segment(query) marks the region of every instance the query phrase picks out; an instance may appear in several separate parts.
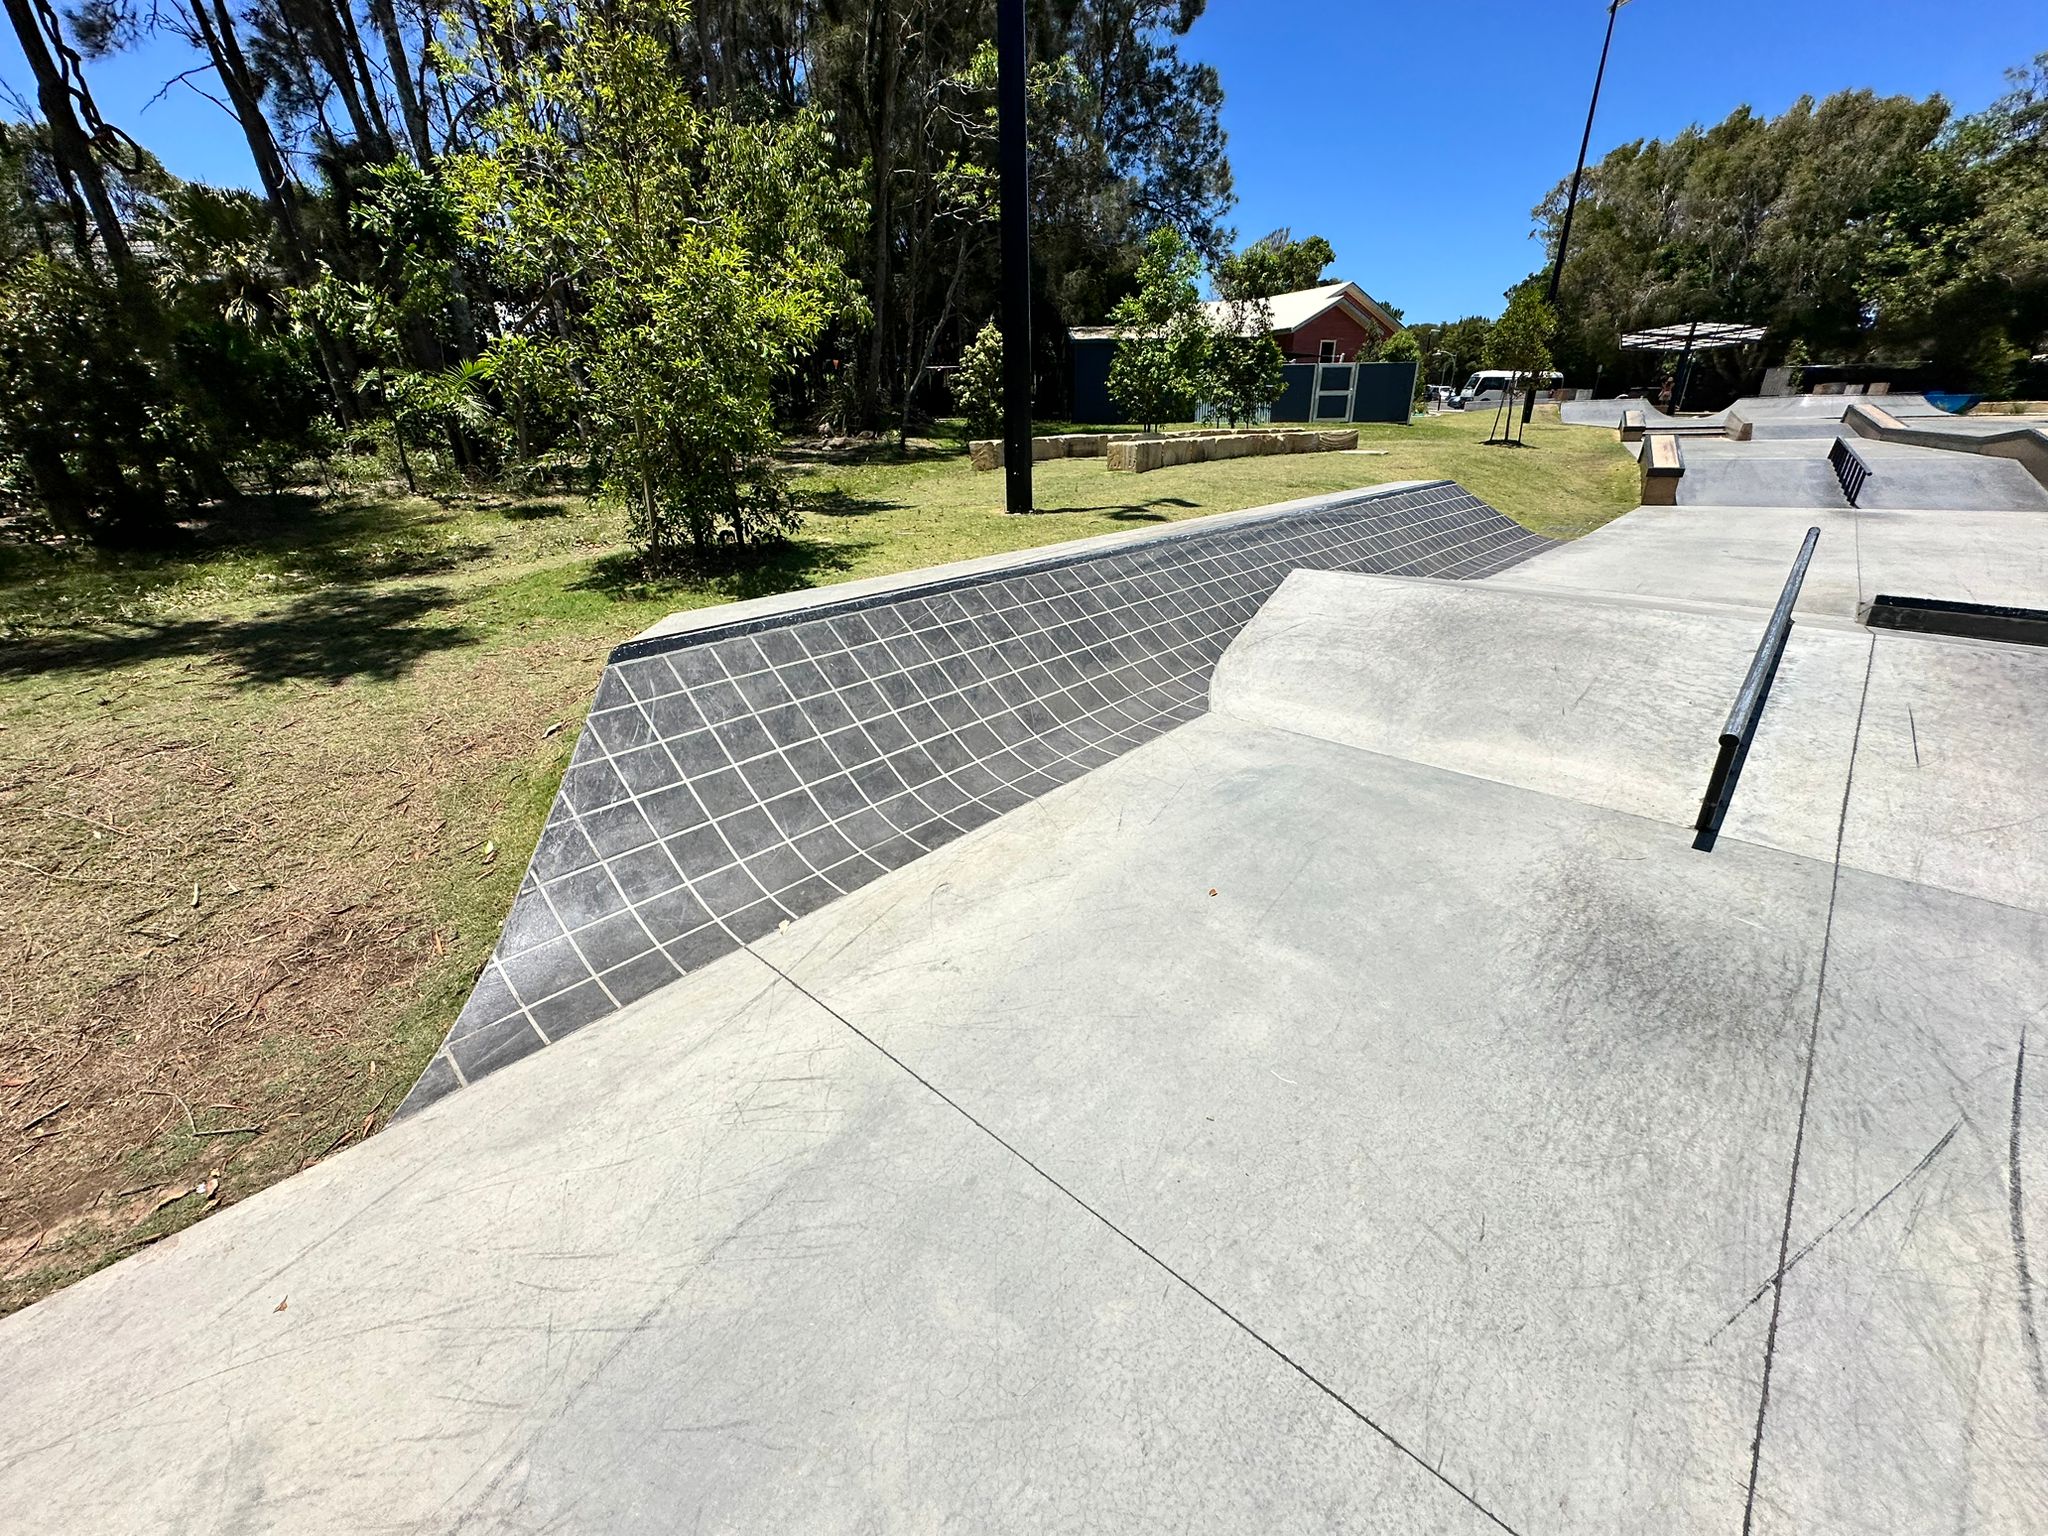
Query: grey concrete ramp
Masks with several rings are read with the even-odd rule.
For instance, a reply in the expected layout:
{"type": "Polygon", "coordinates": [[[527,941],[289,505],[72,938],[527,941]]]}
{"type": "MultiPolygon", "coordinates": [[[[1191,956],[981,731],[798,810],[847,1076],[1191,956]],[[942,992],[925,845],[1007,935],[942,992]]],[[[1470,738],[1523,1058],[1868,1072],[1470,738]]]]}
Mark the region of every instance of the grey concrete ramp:
{"type": "Polygon", "coordinates": [[[1871,470],[1859,494],[1859,508],[1902,510],[2026,510],[2048,513],[2048,492],[2018,461],[1990,456],[1856,439],[1850,444],[1871,470]]]}
{"type": "MultiPolygon", "coordinates": [[[[1212,682],[1212,711],[1271,729],[1291,731],[1683,827],[1696,817],[1721,726],[1758,645],[1761,623],[1756,613],[1635,603],[1601,596],[1516,588],[1510,578],[1459,585],[1302,572],[1291,577],[1227,651],[1212,682]]],[[[1794,634],[1727,835],[1815,857],[1832,856],[1869,646],[1868,636],[1847,628],[1801,626],[1794,634]]]]}
{"type": "MultiPolygon", "coordinates": [[[[1683,444],[1684,470],[1678,489],[1678,505],[1840,508],[1848,504],[1828,455],[1841,433],[1839,425],[1773,428],[1786,434],[1747,441],[1689,439],[1683,444]]],[[[2003,510],[2048,512],[2048,493],[2021,464],[2007,459],[1851,438],[1850,445],[1871,470],[1856,503],[1862,508],[1894,510],[1989,511],[2003,510]]]]}
{"type": "Polygon", "coordinates": [[[1721,426],[1726,412],[1703,413],[1674,416],[1659,409],[1654,402],[1646,399],[1622,399],[1618,398],[1560,402],[1560,418],[1565,424],[1602,427],[1611,430],[1617,428],[1624,411],[1641,411],[1649,428],[1721,426]]]}
{"type": "MultiPolygon", "coordinates": [[[[1483,583],[1445,583],[1302,571],[1289,578],[1227,651],[1212,681],[1211,710],[1232,718],[1687,828],[1696,817],[1720,732],[1763,633],[1762,610],[1655,603],[1528,586],[1512,571],[1483,583]]],[[[1722,835],[1782,850],[2000,902],[2048,911],[2048,814],[2036,814],[2036,771],[2048,758],[2048,650],[1865,630],[1824,616],[1796,624],[1722,835]],[[1843,815],[1853,760],[1857,794],[1843,815]]]]}
{"type": "Polygon", "coordinates": [[[1857,511],[1842,509],[1727,507],[1640,508],[1578,539],[1540,554],[1515,570],[1514,585],[1769,609],[1808,527],[1819,526],[1824,532],[1798,606],[1801,613],[1855,621],[1862,605],[1881,593],[2034,608],[2048,607],[2048,519],[2033,511],[1857,511]]]}
{"type": "Polygon", "coordinates": [[[1688,439],[1683,445],[1684,472],[1678,484],[1678,505],[1839,508],[1849,505],[1826,455],[1833,436],[1825,438],[1742,442],[1711,439],[1688,439]]]}
{"type": "Polygon", "coordinates": [[[445,1042],[401,1108],[404,1114],[581,1029],[730,951],[1199,715],[1216,658],[1289,571],[1318,567],[1466,578],[1492,573],[1551,545],[1448,482],[1394,484],[928,571],[680,616],[615,651],[499,941],[445,1042]]]}

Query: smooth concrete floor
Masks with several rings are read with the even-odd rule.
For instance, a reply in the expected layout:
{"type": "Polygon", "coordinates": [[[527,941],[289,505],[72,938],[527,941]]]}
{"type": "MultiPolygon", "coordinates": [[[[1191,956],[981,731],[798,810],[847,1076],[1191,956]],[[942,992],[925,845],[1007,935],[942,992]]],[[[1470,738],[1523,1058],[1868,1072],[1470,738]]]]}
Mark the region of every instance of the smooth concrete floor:
{"type": "MultiPolygon", "coordinates": [[[[1778,427],[1783,435],[1743,442],[1711,438],[1686,439],[1681,448],[1685,468],[1678,484],[1678,505],[1841,508],[1849,506],[1827,455],[1842,430],[1837,423],[1778,427]]],[[[1861,510],[1998,510],[2048,512],[2048,493],[2017,461],[1962,452],[1852,438],[1851,445],[1870,470],[1856,503],[1861,510]]]]}
{"type": "Polygon", "coordinates": [[[1985,1532],[2048,1529],[2048,1397],[2035,1392],[2005,1206],[2010,1149],[2048,1143],[2040,1093],[2011,1102],[2020,1033],[2048,995],[2048,925],[2041,916],[1730,839],[1706,857],[1667,823],[1233,718],[1223,707],[350,1151],[0,1325],[0,1525],[34,1531],[971,1529],[1725,1531],[1927,1530],[1935,1513],[1974,1509],[1985,1532]],[[1754,1494],[1749,1479],[1768,1359],[1775,1372],[1754,1494]]]}
{"type": "Polygon", "coordinates": [[[2048,609],[2048,516],[2032,511],[1859,511],[1843,508],[1788,507],[1640,508],[1580,538],[1534,556],[1513,572],[1514,585],[1767,609],[1775,603],[1809,526],[1823,532],[1798,603],[1800,614],[1857,621],[1860,608],[1881,593],[2048,609]]]}
{"type": "Polygon", "coordinates": [[[0,1324],[0,1532],[1187,1531],[1990,1533],[2048,1531],[2048,1378],[2041,1352],[2048,1223],[2048,821],[2038,797],[2048,753],[2048,656],[2016,647],[1857,631],[1855,602],[1884,573],[2048,595],[2038,515],[1645,509],[1482,586],[1297,573],[1218,668],[1209,713],[333,1158],[0,1324]],[[1684,825],[1754,637],[1807,521],[1827,527],[1795,638],[1719,848],[1695,853],[1684,825]]]}

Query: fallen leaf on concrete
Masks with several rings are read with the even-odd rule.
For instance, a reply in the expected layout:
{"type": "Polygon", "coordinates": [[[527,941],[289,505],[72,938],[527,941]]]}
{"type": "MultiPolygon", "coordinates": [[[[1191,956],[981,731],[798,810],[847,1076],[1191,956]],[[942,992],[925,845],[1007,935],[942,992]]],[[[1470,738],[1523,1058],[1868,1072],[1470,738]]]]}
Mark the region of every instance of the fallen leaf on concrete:
{"type": "Polygon", "coordinates": [[[1215,897],[1219,894],[1217,888],[1210,888],[1207,894],[1211,897],[1215,897]]]}
{"type": "Polygon", "coordinates": [[[281,1313],[287,1310],[288,1300],[288,1296],[282,1299],[273,1310],[276,1313],[281,1313]]]}

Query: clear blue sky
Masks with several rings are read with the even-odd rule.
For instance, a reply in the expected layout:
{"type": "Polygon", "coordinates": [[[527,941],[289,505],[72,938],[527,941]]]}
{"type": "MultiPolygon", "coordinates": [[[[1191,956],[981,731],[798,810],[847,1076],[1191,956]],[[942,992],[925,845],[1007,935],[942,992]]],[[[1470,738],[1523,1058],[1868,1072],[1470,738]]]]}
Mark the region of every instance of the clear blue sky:
{"type": "MultiPolygon", "coordinates": [[[[1220,68],[1239,204],[1233,220],[1247,240],[1279,226],[1326,235],[1338,253],[1334,275],[1352,278],[1417,321],[1498,312],[1502,291],[1541,262],[1527,215],[1548,187],[1571,170],[1604,24],[1605,0],[1213,0],[1183,47],[1220,68]]],[[[1692,122],[1713,123],[1740,103],[1775,114],[1799,96],[1861,86],[1918,96],[1939,90],[1963,111],[1981,107],[2003,91],[2002,71],[2048,48],[2048,3],[2022,0],[1634,0],[1622,8],[1590,157],[1636,137],[1666,137],[1692,122]]],[[[246,184],[254,179],[237,129],[222,110],[180,85],[149,106],[165,80],[199,61],[162,40],[133,55],[87,67],[103,112],[186,177],[246,184]]],[[[30,81],[10,35],[0,45],[0,80],[25,93],[30,81]]]]}
{"type": "MultiPolygon", "coordinates": [[[[1503,291],[1543,262],[1528,213],[1574,163],[1605,24],[1606,0],[1212,0],[1183,47],[1221,71],[1230,157],[1240,201],[1233,220],[1245,240],[1282,226],[1325,235],[1338,253],[1331,275],[1351,279],[1416,322],[1498,313],[1503,291]]],[[[1968,112],[2004,93],[2003,71],[2048,49],[2048,2],[2030,0],[1635,0],[1621,7],[1588,160],[1638,137],[1667,137],[1694,122],[1713,123],[1741,104],[1775,115],[1802,95],[1859,87],[1920,97],[1937,91],[1968,112]]]]}

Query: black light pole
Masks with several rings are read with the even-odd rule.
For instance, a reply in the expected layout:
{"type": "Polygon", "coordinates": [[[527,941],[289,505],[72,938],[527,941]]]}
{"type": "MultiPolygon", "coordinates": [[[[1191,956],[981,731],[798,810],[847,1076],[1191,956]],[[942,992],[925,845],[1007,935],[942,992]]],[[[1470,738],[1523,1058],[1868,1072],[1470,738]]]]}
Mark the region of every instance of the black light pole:
{"type": "MultiPolygon", "coordinates": [[[[1546,303],[1554,310],[1559,292],[1563,267],[1586,157],[1618,10],[1627,0],[1610,0],[1606,32],[1574,174],[1570,187],[1558,244],[1546,293],[1546,303]]],[[[1533,416],[1534,392],[1533,387],[1524,401],[1523,422],[1527,423],[1533,416]]]]}
{"type": "Polygon", "coordinates": [[[997,14],[1001,280],[1001,328],[1004,350],[1003,423],[1006,512],[1020,514],[1032,512],[1030,260],[1026,118],[1027,114],[1025,0],[999,0],[997,14]]]}

